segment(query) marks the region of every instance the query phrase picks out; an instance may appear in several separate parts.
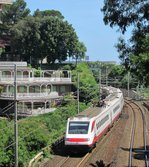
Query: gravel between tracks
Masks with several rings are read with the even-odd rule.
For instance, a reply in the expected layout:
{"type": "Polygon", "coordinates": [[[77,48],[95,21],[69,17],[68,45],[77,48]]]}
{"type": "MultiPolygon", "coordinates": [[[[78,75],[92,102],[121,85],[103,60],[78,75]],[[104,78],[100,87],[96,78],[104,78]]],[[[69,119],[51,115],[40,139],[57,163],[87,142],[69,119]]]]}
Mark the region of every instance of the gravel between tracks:
{"type": "MultiPolygon", "coordinates": [[[[130,148],[127,146],[128,144],[127,140],[129,137],[129,135],[126,136],[125,134],[129,131],[129,124],[131,124],[129,117],[127,108],[125,107],[124,106],[124,111],[120,118],[118,122],[115,123],[110,132],[105,136],[103,141],[100,141],[98,145],[97,146],[95,153],[94,153],[86,164],[85,167],[96,166],[106,166],[104,167],[108,166],[113,167],[118,166],[117,160],[118,158],[121,162],[122,165],[122,161],[126,161],[124,160],[123,159],[123,155],[122,157],[120,156],[119,158],[119,153],[120,151],[128,157],[128,153],[124,151],[126,145],[126,147],[126,148],[130,148]]],[[[124,165],[124,162],[123,163],[124,165]]]]}

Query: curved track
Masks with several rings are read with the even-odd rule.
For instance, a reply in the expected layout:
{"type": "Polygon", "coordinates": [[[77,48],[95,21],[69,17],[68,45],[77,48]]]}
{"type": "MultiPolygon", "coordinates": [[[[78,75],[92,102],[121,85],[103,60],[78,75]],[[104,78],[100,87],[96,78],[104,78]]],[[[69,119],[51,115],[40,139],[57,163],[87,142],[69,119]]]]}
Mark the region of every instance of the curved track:
{"type": "Polygon", "coordinates": [[[147,110],[145,113],[143,106],[137,104],[130,100],[125,100],[124,112],[122,112],[122,115],[118,122],[115,122],[114,126],[111,129],[107,134],[107,135],[102,137],[102,138],[98,143],[96,148],[90,153],[80,155],[76,154],[72,155],[66,152],[62,145],[59,147],[54,154],[54,159],[46,165],[43,166],[45,167],[83,167],[100,166],[101,165],[118,167],[127,166],[144,167],[144,166],[148,167],[148,150],[147,141],[149,141],[149,137],[146,132],[149,131],[149,124],[147,124],[147,120],[149,120],[149,113],[147,110]]]}
{"type": "Polygon", "coordinates": [[[131,110],[133,113],[132,126],[131,133],[131,137],[129,153],[129,158],[128,165],[129,167],[136,166],[140,167],[139,166],[143,167],[144,166],[148,167],[148,160],[146,152],[147,150],[147,143],[146,124],[146,120],[145,116],[144,109],[140,107],[141,106],[137,104],[130,100],[125,100],[125,101],[128,106],[129,110],[131,110]]]}

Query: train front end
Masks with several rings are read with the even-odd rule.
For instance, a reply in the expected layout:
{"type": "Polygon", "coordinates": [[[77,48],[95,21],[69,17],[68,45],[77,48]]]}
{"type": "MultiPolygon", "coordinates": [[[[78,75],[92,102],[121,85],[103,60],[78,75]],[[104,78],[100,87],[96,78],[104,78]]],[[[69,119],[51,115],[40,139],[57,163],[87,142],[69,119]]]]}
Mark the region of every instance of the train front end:
{"type": "Polygon", "coordinates": [[[73,147],[75,152],[75,148],[80,150],[87,150],[92,146],[93,140],[93,136],[91,132],[90,134],[90,128],[91,120],[90,122],[89,118],[85,117],[81,118],[76,117],[72,118],[69,118],[67,124],[66,134],[65,137],[65,146],[68,148],[73,149],[73,147]]]}

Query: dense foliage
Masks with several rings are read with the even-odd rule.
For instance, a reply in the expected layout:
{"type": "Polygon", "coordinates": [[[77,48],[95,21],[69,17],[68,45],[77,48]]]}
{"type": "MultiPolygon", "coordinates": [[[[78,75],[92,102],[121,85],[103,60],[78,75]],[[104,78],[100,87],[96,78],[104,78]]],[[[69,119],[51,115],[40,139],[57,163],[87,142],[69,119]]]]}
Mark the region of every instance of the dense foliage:
{"type": "Polygon", "coordinates": [[[79,80],[79,87],[80,101],[85,101],[86,103],[91,102],[91,99],[99,99],[99,86],[98,86],[96,81],[91,70],[90,70],[88,65],[85,63],[81,63],[81,64],[79,63],[74,71],[72,71],[73,76],[73,80],[75,83],[76,88],[78,85],[77,86],[78,82],[78,78],[79,80]]]}
{"type": "Polygon", "coordinates": [[[104,0],[104,6],[102,9],[102,10],[104,14],[104,20],[105,24],[110,24],[111,27],[116,26],[117,26],[122,30],[123,34],[130,25],[131,25],[138,29],[142,29],[144,33],[148,29],[149,23],[148,24],[149,15],[149,4],[148,0],[120,0],[122,1],[116,0],[104,0]]]}
{"type": "Polygon", "coordinates": [[[42,61],[45,57],[50,65],[51,63],[55,63],[56,60],[60,62],[66,60],[68,56],[71,57],[74,55],[75,50],[75,46],[78,41],[77,35],[72,27],[67,21],[63,21],[63,20],[56,17],[46,16],[42,18],[30,16],[23,20],[19,22],[11,29],[12,34],[13,34],[12,38],[14,51],[15,54],[19,54],[21,60],[24,60],[32,64],[38,64],[39,59],[40,60],[42,61]]]}
{"type": "MultiPolygon", "coordinates": [[[[124,88],[127,89],[128,83],[128,72],[124,66],[125,65],[120,65],[112,63],[94,62],[88,62],[88,64],[93,73],[93,77],[94,76],[97,83],[100,83],[104,85],[108,85],[120,88],[124,88]]],[[[129,78],[130,82],[129,84],[130,88],[136,88],[138,86],[138,82],[136,77],[137,76],[132,73],[130,73],[130,77],[129,78]]]]}
{"type": "Polygon", "coordinates": [[[64,20],[64,16],[58,11],[54,10],[49,10],[41,11],[38,9],[34,12],[33,16],[29,15],[30,11],[26,7],[26,3],[22,0],[16,0],[10,7],[6,6],[1,14],[2,25],[0,24],[1,35],[2,39],[11,47],[8,49],[6,48],[2,50],[1,59],[4,60],[9,60],[26,61],[33,65],[37,65],[42,62],[42,60],[46,58],[47,62],[50,64],[57,62],[61,62],[65,60],[69,57],[75,58],[77,62],[78,58],[84,58],[86,50],[84,43],[80,42],[74,29],[71,24],[64,20]]]}
{"type": "Polygon", "coordinates": [[[2,37],[3,35],[7,36],[5,35],[10,35],[10,28],[14,25],[19,21],[23,19],[29,15],[30,11],[26,6],[26,2],[23,0],[18,0],[14,1],[12,5],[5,5],[2,12],[0,12],[0,17],[1,21],[0,28],[1,32],[0,30],[0,36],[2,37]]]}
{"type": "Polygon", "coordinates": [[[118,51],[123,64],[125,65],[126,70],[128,70],[135,74],[137,78],[140,82],[140,84],[149,85],[149,79],[148,81],[149,73],[148,75],[149,67],[149,46],[148,48],[149,40],[149,4],[148,0],[127,0],[129,1],[121,0],[123,1],[115,0],[105,0],[104,2],[104,6],[102,9],[104,16],[104,20],[105,24],[109,24],[111,27],[118,26],[118,28],[123,32],[121,33],[125,33],[130,26],[132,30],[132,35],[129,41],[126,42],[124,39],[120,38],[118,43],[117,46],[118,51]]]}
{"type": "MultiPolygon", "coordinates": [[[[69,104],[62,106],[52,113],[45,114],[40,116],[23,119],[18,121],[19,127],[19,135],[18,139],[19,143],[19,167],[26,166],[29,160],[34,157],[37,153],[41,151],[41,149],[54,142],[58,138],[65,132],[66,122],[67,118],[76,114],[77,112],[77,105],[76,100],[72,100],[69,104]]],[[[2,167],[13,166],[14,164],[14,130],[13,132],[14,123],[7,120],[2,120],[1,118],[0,125],[0,132],[1,130],[0,137],[0,166],[2,167]]],[[[83,104],[80,104],[80,111],[84,110],[87,106],[83,104]]]]}
{"type": "MultiPolygon", "coordinates": [[[[39,152],[45,147],[52,144],[55,141],[61,136],[62,136],[65,131],[66,126],[66,122],[69,117],[76,115],[78,111],[77,100],[72,96],[68,97],[66,96],[61,106],[57,108],[54,112],[41,115],[40,116],[21,119],[18,121],[18,125],[19,131],[18,129],[19,153],[19,167],[27,166],[28,162],[39,152]]],[[[74,90],[77,91],[77,75],[79,74],[80,81],[79,86],[80,84],[80,100],[86,103],[81,103],[79,108],[80,112],[87,108],[90,104],[91,99],[97,97],[98,93],[98,89],[94,78],[87,64],[83,63],[82,64],[72,65],[67,65],[62,69],[67,69],[72,70],[73,76],[73,80],[76,84],[74,86],[74,90]]],[[[13,121],[3,120],[1,118],[0,127],[0,131],[3,131],[3,133],[0,133],[0,137],[1,141],[0,146],[0,166],[4,167],[9,166],[9,167],[14,165],[14,125],[13,121]]],[[[39,75],[38,70],[36,75],[39,75]]]]}
{"type": "Polygon", "coordinates": [[[138,37],[132,37],[131,41],[133,45],[133,46],[126,44],[124,40],[121,37],[119,40],[119,44],[118,42],[117,47],[120,57],[120,58],[125,66],[126,70],[128,70],[132,73],[136,75],[135,76],[140,83],[141,84],[146,86],[149,85],[149,79],[148,81],[149,76],[149,72],[148,74],[149,68],[149,36],[147,35],[143,36],[141,36],[136,39],[138,37]]]}

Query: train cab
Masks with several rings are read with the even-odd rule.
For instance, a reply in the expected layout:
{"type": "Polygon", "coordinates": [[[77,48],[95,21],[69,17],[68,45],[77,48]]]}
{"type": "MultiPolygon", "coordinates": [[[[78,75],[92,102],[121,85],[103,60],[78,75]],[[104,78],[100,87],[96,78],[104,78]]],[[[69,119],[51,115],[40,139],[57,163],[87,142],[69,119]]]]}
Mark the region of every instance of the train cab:
{"type": "Polygon", "coordinates": [[[92,122],[89,118],[85,117],[74,117],[73,119],[69,118],[67,123],[67,127],[65,139],[65,145],[68,146],[73,147],[77,147],[81,145],[82,146],[88,148],[90,147],[93,141],[94,134],[93,136],[92,132],[93,134],[92,126],[92,122]]]}

